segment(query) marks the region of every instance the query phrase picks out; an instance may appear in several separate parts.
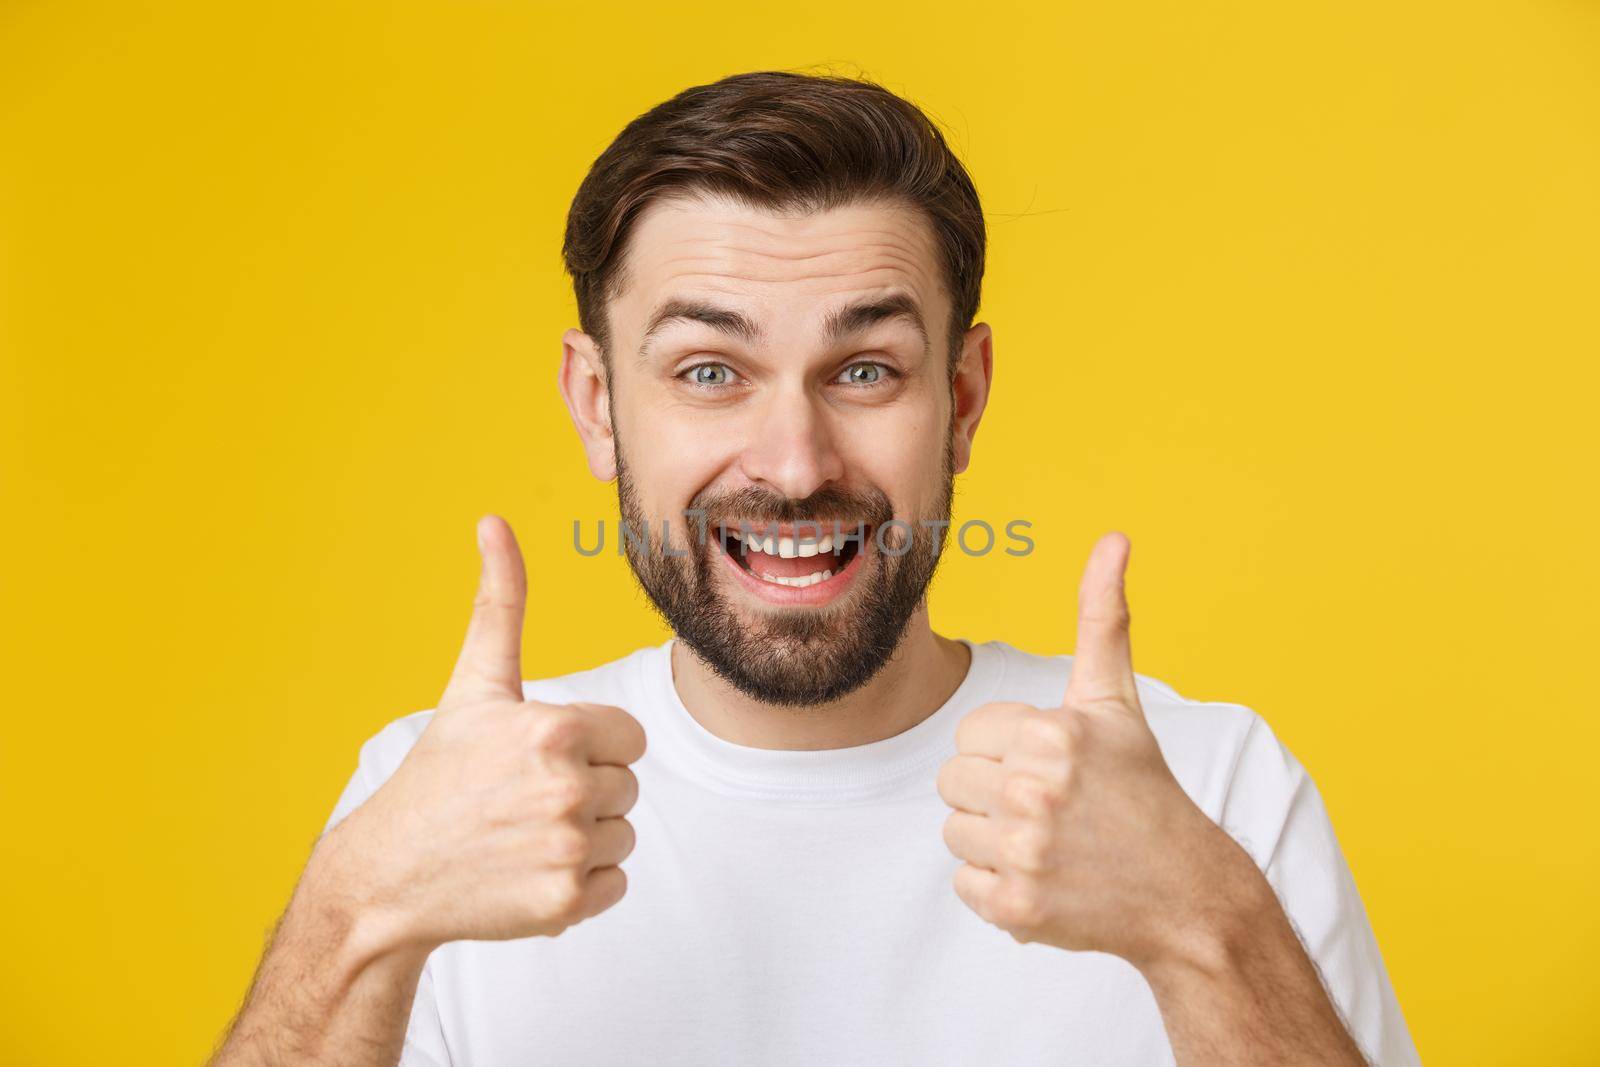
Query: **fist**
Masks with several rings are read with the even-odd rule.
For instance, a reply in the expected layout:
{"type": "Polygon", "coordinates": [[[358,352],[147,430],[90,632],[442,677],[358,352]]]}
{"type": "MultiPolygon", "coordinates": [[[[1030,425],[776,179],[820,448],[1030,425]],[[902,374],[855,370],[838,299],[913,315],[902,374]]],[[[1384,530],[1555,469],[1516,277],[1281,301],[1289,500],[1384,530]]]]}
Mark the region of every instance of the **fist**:
{"type": "Polygon", "coordinates": [[[474,610],[455,670],[431,721],[392,777],[320,842],[368,928],[380,930],[385,943],[428,947],[458,939],[493,940],[555,934],[616,904],[623,896],[627,882],[619,864],[634,849],[634,830],[624,816],[637,800],[638,783],[629,766],[645,753],[645,734],[638,722],[621,708],[589,704],[553,705],[523,699],[519,656],[527,587],[522,558],[509,526],[490,516],[478,524],[483,567],[474,610]]]}
{"type": "Polygon", "coordinates": [[[954,889],[972,911],[1021,942],[1041,942],[1065,949],[1110,952],[1141,966],[1179,949],[1178,941],[1207,907],[1210,879],[1244,852],[1192,802],[1166,764],[1140,705],[1131,661],[1124,577],[1129,551],[1127,538],[1115,533],[1099,541],[1086,567],[1080,591],[1078,644],[1063,704],[1045,709],[1015,702],[979,706],[957,725],[957,754],[939,770],[939,795],[954,809],[943,828],[946,846],[964,863],[954,874],[954,889]]]}

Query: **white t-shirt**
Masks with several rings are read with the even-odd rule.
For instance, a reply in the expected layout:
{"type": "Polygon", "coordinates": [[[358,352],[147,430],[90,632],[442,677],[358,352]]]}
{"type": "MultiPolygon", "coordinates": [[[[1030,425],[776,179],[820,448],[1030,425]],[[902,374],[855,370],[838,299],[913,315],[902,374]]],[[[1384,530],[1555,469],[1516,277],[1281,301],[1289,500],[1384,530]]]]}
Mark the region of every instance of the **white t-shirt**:
{"type": "MultiPolygon", "coordinates": [[[[419,983],[401,1063],[415,1067],[604,1064],[713,1065],[1174,1064],[1154,995],[1138,971],[1117,956],[1018,943],[968,910],[951,887],[957,861],[941,837],[949,809],[936,792],[936,772],[955,751],[955,726],[969,710],[996,699],[1056,707],[1065,691],[1072,657],[1032,655],[1000,642],[973,644],[970,671],[951,698],[926,720],[893,737],[853,748],[803,751],[749,748],[718,739],[688,714],[672,682],[669,640],[590,670],[523,684],[526,698],[558,703],[588,701],[624,707],[647,731],[647,752],[636,764],[640,798],[628,815],[638,841],[627,860],[628,893],[615,907],[552,938],[449,942],[431,953],[419,983]]],[[[1141,700],[1168,763],[1189,796],[1251,854],[1278,894],[1358,1043],[1380,1067],[1420,1063],[1369,923],[1318,792],[1308,774],[1255,713],[1242,706],[1188,701],[1155,679],[1138,677],[1141,700]]],[[[375,791],[398,766],[433,714],[424,710],[393,721],[361,747],[359,765],[328,822],[330,828],[375,791]]]]}

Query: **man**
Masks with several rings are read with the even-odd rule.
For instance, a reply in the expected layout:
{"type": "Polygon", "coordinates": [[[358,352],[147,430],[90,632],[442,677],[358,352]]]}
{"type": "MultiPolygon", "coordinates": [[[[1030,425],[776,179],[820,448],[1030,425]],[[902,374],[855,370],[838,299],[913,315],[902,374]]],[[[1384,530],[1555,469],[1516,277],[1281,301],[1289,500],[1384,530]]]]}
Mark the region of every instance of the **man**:
{"type": "Polygon", "coordinates": [[[528,583],[512,532],[496,517],[480,521],[481,585],[460,658],[437,709],[399,718],[371,739],[312,856],[217,1063],[456,1064],[1006,1064],[1413,1063],[1418,1061],[1355,887],[1313,782],[1252,711],[1192,702],[1132,670],[1123,580],[1130,545],[1116,533],[1096,544],[1082,577],[1077,655],[1047,657],[935,635],[924,598],[991,385],[992,331],[974,323],[985,256],[981,206],[965,171],[918,109],[873,84],[766,71],[691,89],[633,121],[593,166],[572,204],[565,242],[582,328],[567,331],[559,384],[595,476],[617,482],[630,566],[676,634],[666,645],[559,678],[524,682],[518,661],[528,583]]]}

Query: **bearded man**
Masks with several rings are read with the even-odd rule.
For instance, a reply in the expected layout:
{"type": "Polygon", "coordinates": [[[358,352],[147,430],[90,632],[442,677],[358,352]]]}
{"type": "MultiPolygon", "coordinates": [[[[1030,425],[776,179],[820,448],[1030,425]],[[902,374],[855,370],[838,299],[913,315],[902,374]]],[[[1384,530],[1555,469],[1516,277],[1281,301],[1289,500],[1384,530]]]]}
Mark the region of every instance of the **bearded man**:
{"type": "Polygon", "coordinates": [[[306,868],[216,1064],[1146,1064],[1419,1062],[1361,902],[1313,780],[1250,709],[1190,701],[1132,669],[1124,576],[1131,548],[1120,533],[1102,537],[1084,567],[1075,655],[1044,656],[935,634],[924,596],[949,538],[953,480],[968,468],[993,377],[993,331],[975,320],[986,253],[982,209],[967,172],[920,109],[871,82],[760,71],[689,89],[632,121],[593,165],[572,203],[564,244],[580,320],[565,336],[559,385],[594,476],[616,481],[630,567],[675,634],[667,643],[559,677],[525,681],[519,663],[528,580],[512,531],[496,516],[480,520],[481,585],[456,670],[436,708],[399,718],[372,737],[306,868]]]}

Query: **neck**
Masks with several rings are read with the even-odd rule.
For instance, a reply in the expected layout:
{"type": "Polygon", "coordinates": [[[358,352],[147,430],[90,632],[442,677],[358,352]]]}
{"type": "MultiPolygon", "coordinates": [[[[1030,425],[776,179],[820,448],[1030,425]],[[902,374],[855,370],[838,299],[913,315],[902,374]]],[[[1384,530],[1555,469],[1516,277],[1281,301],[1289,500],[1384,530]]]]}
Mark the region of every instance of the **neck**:
{"type": "Polygon", "coordinates": [[[916,611],[890,660],[865,686],[833,702],[802,707],[776,706],[755,701],[720,678],[681,641],[672,642],[673,682],[686,709],[703,728],[727,742],[753,748],[811,750],[855,747],[892,737],[920,723],[947,701],[966,676],[972,655],[966,645],[932,632],[925,601],[916,611]]]}

